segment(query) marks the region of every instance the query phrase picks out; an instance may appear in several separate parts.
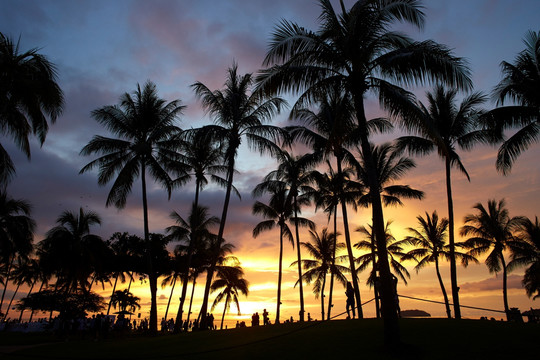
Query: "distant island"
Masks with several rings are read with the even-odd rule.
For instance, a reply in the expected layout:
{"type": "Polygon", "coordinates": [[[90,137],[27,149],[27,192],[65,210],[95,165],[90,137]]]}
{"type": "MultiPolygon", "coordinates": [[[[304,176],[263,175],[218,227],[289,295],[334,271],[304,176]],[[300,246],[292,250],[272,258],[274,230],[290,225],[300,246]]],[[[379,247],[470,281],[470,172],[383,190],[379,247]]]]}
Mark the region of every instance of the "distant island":
{"type": "Polygon", "coordinates": [[[405,318],[416,317],[431,317],[431,315],[423,310],[414,309],[412,310],[402,310],[401,313],[401,317],[405,318]]]}

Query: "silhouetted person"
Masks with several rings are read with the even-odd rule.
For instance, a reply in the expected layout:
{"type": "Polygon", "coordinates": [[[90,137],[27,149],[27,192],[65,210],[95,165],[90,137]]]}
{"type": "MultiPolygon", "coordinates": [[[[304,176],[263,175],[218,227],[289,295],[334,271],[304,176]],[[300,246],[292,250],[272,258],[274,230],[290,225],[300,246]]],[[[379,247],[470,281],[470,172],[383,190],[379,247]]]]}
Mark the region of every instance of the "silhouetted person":
{"type": "Polygon", "coordinates": [[[350,315],[350,309],[352,309],[353,318],[355,318],[355,305],[354,290],[352,285],[351,282],[347,282],[346,292],[345,293],[347,298],[346,303],[347,318],[351,318],[350,315]]]}
{"type": "Polygon", "coordinates": [[[263,314],[263,323],[264,325],[268,325],[269,321],[269,317],[268,316],[269,314],[266,309],[264,309],[263,314]]]}
{"type": "Polygon", "coordinates": [[[401,315],[399,303],[399,298],[397,290],[398,279],[397,278],[393,273],[392,276],[392,281],[395,299],[395,302],[398,316],[400,319],[401,315]]]}

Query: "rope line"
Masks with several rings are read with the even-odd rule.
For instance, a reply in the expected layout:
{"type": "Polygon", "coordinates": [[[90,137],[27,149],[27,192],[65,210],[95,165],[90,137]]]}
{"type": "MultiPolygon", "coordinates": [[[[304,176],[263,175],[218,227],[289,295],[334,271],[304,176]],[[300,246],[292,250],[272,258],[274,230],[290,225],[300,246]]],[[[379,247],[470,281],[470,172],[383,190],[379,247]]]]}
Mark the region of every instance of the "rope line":
{"type": "MultiPolygon", "coordinates": [[[[397,295],[400,297],[406,298],[414,300],[427,302],[441,304],[445,305],[445,303],[444,302],[426,299],[417,298],[409,296],[403,295],[397,295]]],[[[506,313],[505,311],[491,309],[476,307],[464,305],[460,305],[460,307],[472,309],[487,311],[501,313],[507,314],[506,313]]],[[[454,304],[453,303],[449,303],[449,305],[453,306],[454,304]]]]}

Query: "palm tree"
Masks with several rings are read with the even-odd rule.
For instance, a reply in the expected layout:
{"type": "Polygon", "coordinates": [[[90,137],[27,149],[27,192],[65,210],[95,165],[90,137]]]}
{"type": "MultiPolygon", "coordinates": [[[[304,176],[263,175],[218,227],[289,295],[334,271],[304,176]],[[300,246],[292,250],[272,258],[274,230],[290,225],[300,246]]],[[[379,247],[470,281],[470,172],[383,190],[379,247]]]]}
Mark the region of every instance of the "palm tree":
{"type": "Polygon", "coordinates": [[[140,302],[140,298],[134,295],[126,289],[122,290],[117,290],[112,294],[110,302],[115,310],[118,305],[119,313],[124,314],[128,313],[132,313],[141,307],[139,303],[140,302]]]}
{"type": "Polygon", "coordinates": [[[4,269],[5,276],[3,280],[4,287],[0,303],[0,314],[2,309],[4,299],[8,284],[11,279],[11,275],[16,259],[27,259],[33,249],[33,235],[36,225],[34,220],[30,217],[31,211],[31,206],[27,201],[19,199],[14,199],[8,196],[4,190],[0,189],[0,267],[4,269]]]}
{"type": "MultiPolygon", "coordinates": [[[[258,184],[253,191],[254,194],[259,195],[266,191],[286,189],[287,193],[286,204],[292,208],[294,213],[293,217],[295,228],[296,247],[297,253],[298,279],[302,279],[301,258],[299,228],[300,225],[308,225],[313,231],[314,227],[312,222],[303,223],[298,216],[301,206],[309,204],[310,200],[309,197],[315,191],[310,185],[313,181],[311,174],[312,167],[316,164],[317,160],[311,153],[296,157],[282,150],[278,157],[279,164],[277,169],[272,171],[266,175],[262,183],[258,184]]],[[[300,321],[304,321],[304,302],[302,282],[300,280],[299,284],[300,312],[300,321]]]]}
{"type": "MultiPolygon", "coordinates": [[[[449,301],[440,272],[439,265],[439,258],[442,257],[449,261],[450,257],[449,247],[446,242],[449,221],[446,217],[439,220],[438,214],[435,210],[431,216],[426,212],[425,220],[420,214],[417,218],[420,228],[416,229],[410,227],[406,229],[413,235],[405,237],[405,242],[415,247],[404,255],[401,260],[413,259],[418,263],[415,267],[416,272],[434,262],[438,280],[440,285],[444,300],[447,316],[450,320],[451,314],[449,301]]],[[[455,256],[461,260],[463,265],[467,266],[469,261],[479,262],[473,256],[459,252],[454,252],[455,256]]]]}
{"type": "MultiPolygon", "coordinates": [[[[43,271],[40,266],[38,258],[32,258],[27,261],[24,267],[20,269],[20,273],[19,273],[21,284],[27,283],[30,287],[26,296],[27,297],[31,295],[34,288],[38,281],[43,281],[44,277],[43,271]]],[[[21,309],[18,321],[20,324],[25,309],[21,309]]]]}
{"type": "Polygon", "coordinates": [[[464,219],[464,224],[460,231],[460,236],[472,236],[464,242],[464,247],[469,248],[468,255],[477,256],[489,252],[485,262],[490,272],[495,273],[503,270],[503,297],[504,309],[508,317],[510,309],[508,304],[507,289],[507,264],[504,255],[504,251],[508,249],[511,250],[518,247],[516,238],[514,237],[513,232],[519,229],[520,223],[525,219],[522,217],[510,217],[506,207],[505,199],[499,201],[489,200],[487,209],[480,203],[475,204],[473,208],[479,211],[477,214],[467,214],[464,219]]]}
{"type": "MultiPolygon", "coordinates": [[[[57,82],[57,74],[55,65],[50,62],[47,57],[39,53],[37,48],[32,49],[25,52],[20,52],[19,42],[15,43],[8,37],[0,32],[0,120],[2,124],[0,132],[2,136],[12,137],[16,145],[30,158],[30,150],[29,135],[34,134],[43,145],[48,131],[48,118],[53,124],[63,111],[64,103],[64,95],[57,82]]],[[[15,174],[15,168],[11,158],[4,147],[0,143],[0,185],[5,186],[15,174]]]]}
{"type": "MultiPolygon", "coordinates": [[[[341,283],[346,287],[347,279],[343,273],[351,271],[347,267],[336,264],[335,253],[346,248],[345,243],[337,243],[336,239],[339,234],[328,232],[328,228],[324,228],[320,234],[315,231],[309,231],[312,242],[302,242],[301,245],[311,255],[312,259],[302,259],[302,265],[305,270],[302,279],[296,282],[304,281],[310,285],[314,280],[313,291],[316,299],[321,297],[321,319],[325,319],[324,302],[324,293],[326,282],[326,276],[329,272],[341,283]]],[[[340,257],[337,261],[343,261],[344,257],[340,257]]],[[[295,261],[292,265],[297,265],[295,261]]]]}
{"type": "Polygon", "coordinates": [[[91,227],[95,225],[101,225],[101,217],[93,211],[85,211],[81,207],[78,212],[64,211],[56,220],[57,225],[48,231],[44,240],[40,242],[41,260],[44,268],[52,270],[57,280],[56,289],[66,294],[74,293],[78,291],[90,293],[90,284],[89,280],[96,269],[104,260],[108,253],[107,244],[97,235],[91,233],[91,227]]]}
{"type": "Polygon", "coordinates": [[[433,91],[426,94],[429,104],[428,108],[419,102],[416,110],[411,112],[405,121],[407,127],[417,132],[419,136],[406,136],[398,138],[396,146],[400,149],[408,149],[410,154],[426,155],[434,151],[445,161],[445,167],[449,228],[450,264],[450,274],[455,318],[460,320],[461,316],[459,299],[455,250],[454,215],[451,179],[451,169],[456,168],[466,176],[470,182],[470,178],[457,152],[457,148],[469,151],[475,143],[491,141],[489,132],[479,128],[478,118],[480,113],[477,107],[485,101],[485,97],[480,93],[474,93],[464,98],[460,105],[456,105],[457,90],[448,90],[439,85],[433,91]]]}
{"type": "MultiPolygon", "coordinates": [[[[214,119],[215,124],[203,127],[203,131],[216,141],[222,143],[224,148],[224,162],[227,167],[226,177],[227,183],[225,198],[218,233],[218,242],[222,241],[226,222],[231,191],[232,190],[236,156],[243,138],[247,139],[248,145],[264,153],[276,154],[280,151],[276,143],[284,133],[279,127],[264,124],[271,120],[274,115],[278,113],[285,103],[283,99],[275,97],[265,99],[258,94],[251,92],[253,80],[251,74],[237,75],[237,65],[233,64],[229,70],[224,89],[212,91],[199,81],[192,85],[196,94],[201,100],[203,106],[214,119]]],[[[202,308],[204,318],[206,314],[210,287],[214,269],[210,267],[202,308]]]]}
{"type": "Polygon", "coordinates": [[[513,249],[512,260],[507,266],[510,270],[520,266],[528,266],[525,272],[522,282],[529,297],[533,296],[533,299],[540,297],[540,225],[538,221],[538,217],[536,217],[534,222],[527,218],[521,220],[520,228],[518,231],[518,236],[521,241],[516,244],[517,246],[513,249]]]}
{"type": "MultiPolygon", "coordinates": [[[[378,243],[375,239],[373,228],[371,225],[357,227],[356,231],[364,235],[365,240],[362,240],[354,244],[354,248],[369,250],[369,252],[356,258],[358,265],[357,272],[361,272],[371,266],[371,271],[366,283],[375,290],[374,291],[377,317],[379,314],[379,304],[378,302],[380,291],[378,284],[380,281],[380,266],[379,253],[377,248],[378,243]],[[379,277],[377,274],[379,271],[379,277]]],[[[387,254],[389,263],[395,278],[401,278],[406,285],[407,283],[407,278],[411,278],[409,272],[400,262],[404,255],[404,241],[397,241],[389,229],[392,221],[388,221],[385,228],[387,254]],[[396,257],[400,260],[399,262],[396,257]]]]}
{"type": "Polygon", "coordinates": [[[216,277],[211,286],[211,293],[221,290],[221,291],[216,297],[212,306],[212,310],[225,298],[223,315],[221,321],[220,329],[223,329],[224,318],[230,307],[230,303],[232,302],[236,305],[238,312],[241,316],[238,297],[240,293],[247,296],[249,292],[248,288],[249,284],[247,280],[243,279],[244,273],[240,266],[222,266],[217,268],[216,277]]]}
{"type": "MultiPolygon", "coordinates": [[[[261,187],[256,187],[252,194],[259,197],[263,191],[268,191],[271,195],[269,202],[265,204],[257,200],[253,206],[253,215],[260,215],[265,219],[254,227],[253,232],[253,237],[256,238],[264,231],[271,230],[279,226],[280,234],[279,240],[278,277],[277,300],[276,318],[275,323],[280,323],[281,288],[282,282],[283,239],[288,240],[294,248],[294,236],[287,222],[293,221],[294,217],[294,212],[289,200],[287,188],[284,183],[277,183],[278,188],[264,189],[261,187]]],[[[300,216],[297,220],[298,224],[313,227],[314,225],[311,221],[300,216]]]]}
{"type": "MultiPolygon", "coordinates": [[[[141,176],[144,231],[144,237],[146,244],[150,248],[146,177],[148,171],[156,181],[165,187],[170,198],[173,182],[167,171],[177,159],[174,142],[170,140],[182,131],[174,124],[177,117],[186,107],[180,104],[180,100],[175,100],[168,103],[157,95],[156,85],[147,81],[142,90],[138,84],[137,89],[133,94],[126,93],[120,97],[120,105],[106,106],[93,111],[91,116],[119,138],[109,138],[101,136],[95,136],[81,151],[81,155],[89,155],[96,154],[101,156],[89,163],[81,169],[80,174],[98,167],[99,171],[98,181],[99,185],[105,185],[117,174],[116,178],[107,198],[106,207],[112,204],[119,209],[124,208],[133,183],[137,177],[141,176]]],[[[150,328],[151,332],[157,332],[157,302],[153,295],[150,316],[150,328]]],[[[150,283],[150,288],[157,288],[157,284],[150,283]]],[[[152,272],[152,264],[148,263],[149,271],[152,272]]]]}
{"type": "Polygon", "coordinates": [[[492,110],[486,116],[487,125],[500,131],[510,128],[520,128],[514,134],[504,141],[499,149],[495,167],[505,175],[509,173],[515,160],[532,144],[537,142],[540,129],[539,125],[540,117],[540,74],[538,70],[540,66],[540,32],[529,31],[524,38],[525,49],[518,54],[513,64],[505,61],[501,63],[503,78],[493,91],[493,95],[497,100],[498,104],[503,105],[505,100],[512,100],[516,105],[501,106],[492,110]]]}
{"type": "MultiPolygon", "coordinates": [[[[461,88],[471,88],[470,74],[459,58],[453,57],[447,48],[432,41],[414,42],[402,33],[391,31],[391,26],[397,22],[404,22],[420,28],[424,22],[424,15],[419,1],[397,0],[358,0],[348,11],[341,1],[341,14],[336,13],[330,0],[320,0],[322,12],[319,18],[321,23],[317,32],[308,30],[294,23],[282,20],[275,30],[264,63],[272,66],[264,70],[257,79],[259,91],[265,94],[274,94],[284,91],[301,92],[298,104],[310,104],[322,93],[327,93],[337,87],[351,94],[357,122],[360,144],[370,164],[369,188],[375,189],[379,187],[369,146],[370,129],[365,113],[364,100],[370,92],[378,93],[381,106],[394,114],[399,113],[409,101],[411,95],[390,80],[407,85],[427,81],[442,81],[461,88]]],[[[383,208],[378,200],[374,205],[374,227],[381,254],[381,289],[384,306],[385,343],[399,343],[399,327],[393,286],[389,266],[386,262],[383,208]]]]}
{"type": "Polygon", "coordinates": [[[200,206],[193,203],[190,215],[186,221],[176,212],[172,212],[170,216],[176,223],[176,225],[170,226],[166,230],[172,240],[180,242],[187,245],[187,257],[185,267],[180,271],[183,275],[183,284],[179,307],[175,323],[175,332],[180,332],[182,325],[183,308],[187,291],[187,287],[189,279],[192,257],[195,250],[200,248],[210,241],[211,237],[216,236],[211,233],[209,227],[219,224],[219,218],[213,216],[209,216],[209,208],[200,206]]]}
{"type": "Polygon", "coordinates": [[[171,284],[171,289],[170,294],[165,312],[163,319],[167,320],[170,305],[173,295],[176,284],[178,280],[183,281],[185,273],[185,272],[190,270],[186,265],[186,254],[184,250],[180,247],[176,247],[172,255],[169,259],[170,262],[167,266],[169,273],[164,275],[161,284],[162,289],[171,284]]]}
{"type": "MultiPolygon", "coordinates": [[[[350,95],[334,88],[331,93],[322,95],[318,101],[319,108],[317,113],[307,108],[299,108],[295,107],[291,113],[291,116],[303,122],[307,126],[290,128],[293,140],[298,139],[313,149],[315,156],[327,159],[334,157],[337,165],[337,179],[343,179],[343,163],[352,161],[353,157],[347,149],[355,143],[357,139],[354,129],[354,109],[350,95]]],[[[358,282],[355,276],[354,262],[348,222],[347,199],[344,193],[344,184],[338,187],[338,198],[342,208],[345,238],[349,259],[349,264],[353,278],[353,287],[357,304],[361,304],[361,300],[358,282]]],[[[359,318],[363,318],[363,312],[361,306],[358,307],[359,318]]]]}
{"type": "MultiPolygon", "coordinates": [[[[362,184],[352,180],[353,174],[353,167],[342,168],[339,176],[332,168],[331,163],[327,160],[328,172],[322,173],[315,170],[312,175],[317,186],[314,194],[315,207],[315,211],[322,207],[328,215],[328,221],[333,216],[333,221],[334,233],[337,233],[337,217],[338,207],[340,203],[344,202],[348,205],[351,205],[356,211],[356,199],[363,194],[364,188],[362,184]]],[[[329,296],[328,305],[327,320],[331,319],[332,302],[334,283],[334,274],[331,272],[330,279],[329,296]]],[[[350,261],[352,250],[347,247],[349,258],[350,261]]],[[[348,227],[348,220],[344,220],[344,227],[348,227]]],[[[359,315],[363,313],[361,307],[359,307],[359,315]]],[[[335,263],[335,253],[333,259],[333,266],[335,263]]],[[[346,205],[343,209],[346,214],[346,205]]],[[[348,219],[346,215],[343,219],[348,219]]],[[[353,280],[357,281],[356,276],[353,280]]]]}

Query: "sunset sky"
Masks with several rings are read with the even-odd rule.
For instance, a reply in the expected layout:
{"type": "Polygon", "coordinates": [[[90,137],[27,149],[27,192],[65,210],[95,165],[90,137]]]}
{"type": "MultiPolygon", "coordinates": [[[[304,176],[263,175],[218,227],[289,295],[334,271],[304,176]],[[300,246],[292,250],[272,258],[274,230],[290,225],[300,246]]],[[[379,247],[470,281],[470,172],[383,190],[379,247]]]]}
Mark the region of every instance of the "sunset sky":
{"type": "MultiPolygon", "coordinates": [[[[12,197],[28,199],[33,205],[33,216],[39,224],[35,240],[40,241],[62,211],[84,209],[97,211],[103,218],[102,226],[93,230],[106,239],[115,231],[143,234],[140,184],[136,184],[125,209],[105,208],[105,202],[110,186],[98,187],[96,172],[78,175],[80,169],[92,159],[79,156],[80,149],[96,134],[108,135],[89,115],[93,109],[118,103],[119,96],[150,80],[156,84],[160,96],[169,101],[179,98],[187,108],[178,123],[183,129],[210,123],[189,86],[198,80],[212,89],[222,88],[228,67],[237,61],[240,73],[256,72],[261,68],[272,30],[281,19],[293,21],[310,29],[316,29],[320,7],[315,0],[202,0],[154,1],[0,0],[0,32],[20,41],[21,51],[36,47],[57,66],[60,86],[65,93],[66,106],[63,114],[51,128],[43,148],[34,141],[31,162],[8,139],[0,138],[16,163],[17,176],[7,190],[12,197]]],[[[539,31],[540,2],[536,0],[430,0],[425,2],[426,23],[423,31],[397,26],[416,40],[432,39],[453,49],[455,55],[466,58],[472,71],[475,89],[489,93],[500,80],[500,61],[512,61],[524,47],[522,39],[528,30],[539,31]]],[[[238,173],[235,183],[242,195],[242,201],[233,198],[224,237],[236,246],[234,254],[241,262],[250,285],[250,296],[241,299],[242,314],[249,314],[266,308],[274,320],[277,275],[278,231],[265,233],[255,240],[251,235],[253,227],[261,220],[250,213],[254,201],[250,192],[275,165],[274,161],[243,148],[238,157],[238,173]]],[[[464,215],[473,211],[472,207],[476,202],[505,198],[511,215],[536,216],[540,187],[539,146],[535,145],[519,158],[510,175],[505,177],[494,171],[496,148],[482,147],[461,155],[472,181],[455,172],[453,177],[456,229],[461,226],[464,215]]],[[[447,216],[443,161],[434,156],[415,160],[418,166],[399,182],[426,192],[424,201],[407,201],[404,208],[385,209],[385,218],[393,220],[391,231],[397,239],[407,236],[406,227],[416,227],[416,216],[436,209],[441,216],[447,216]]],[[[457,269],[462,305],[502,310],[502,276],[490,275],[483,263],[457,269]]],[[[169,202],[165,191],[154,185],[149,193],[150,232],[161,232],[172,223],[168,215],[173,209],[185,216],[194,196],[194,183],[174,192],[169,202]]],[[[411,274],[409,285],[399,284],[398,291],[403,295],[441,301],[442,297],[433,268],[424,269],[417,275],[412,264],[406,264],[411,274]]],[[[292,248],[288,243],[285,250],[282,318],[298,317],[298,291],[294,287],[296,270],[287,266],[296,259],[292,248]]],[[[522,269],[509,276],[509,304],[523,311],[539,305],[527,297],[521,286],[522,269]]],[[[201,194],[201,201],[216,217],[221,214],[224,190],[209,187],[201,194]]],[[[435,316],[444,316],[444,306],[401,299],[401,309],[423,309],[435,316]]],[[[306,311],[320,320],[320,301],[315,299],[310,286],[305,286],[306,311]]],[[[370,210],[364,209],[351,215],[351,231],[370,222],[370,210]]],[[[319,230],[327,226],[326,215],[306,209],[303,214],[316,222],[319,230]]],[[[344,288],[337,287],[334,314],[342,313],[345,309],[344,288]]],[[[501,314],[462,308],[463,317],[493,316],[501,319],[501,314]]],[[[158,315],[162,316],[171,288],[160,289],[158,315]]],[[[376,99],[367,98],[368,118],[381,115],[376,99]]],[[[146,284],[135,287],[134,292],[149,304],[149,292],[146,284]]],[[[372,298],[372,291],[364,285],[360,292],[364,301],[372,298]]],[[[450,288],[448,265],[444,264],[442,269],[446,287],[450,288]]],[[[400,136],[398,132],[375,138],[378,143],[400,136]]],[[[275,119],[275,124],[287,124],[287,111],[275,119]]],[[[179,288],[169,314],[175,316],[178,304],[179,288]]],[[[364,310],[367,316],[374,316],[374,306],[371,302],[364,310]]],[[[422,97],[427,89],[409,89],[422,97]]],[[[195,300],[197,305],[203,293],[199,288],[195,300]]],[[[361,284],[365,284],[367,272],[360,275],[361,284]]],[[[360,240],[359,235],[353,231],[353,243],[360,240]]],[[[142,309],[143,316],[148,313],[149,306],[142,309]]],[[[347,9],[354,2],[346,0],[347,9]]],[[[484,107],[495,107],[494,101],[484,107]]]]}

